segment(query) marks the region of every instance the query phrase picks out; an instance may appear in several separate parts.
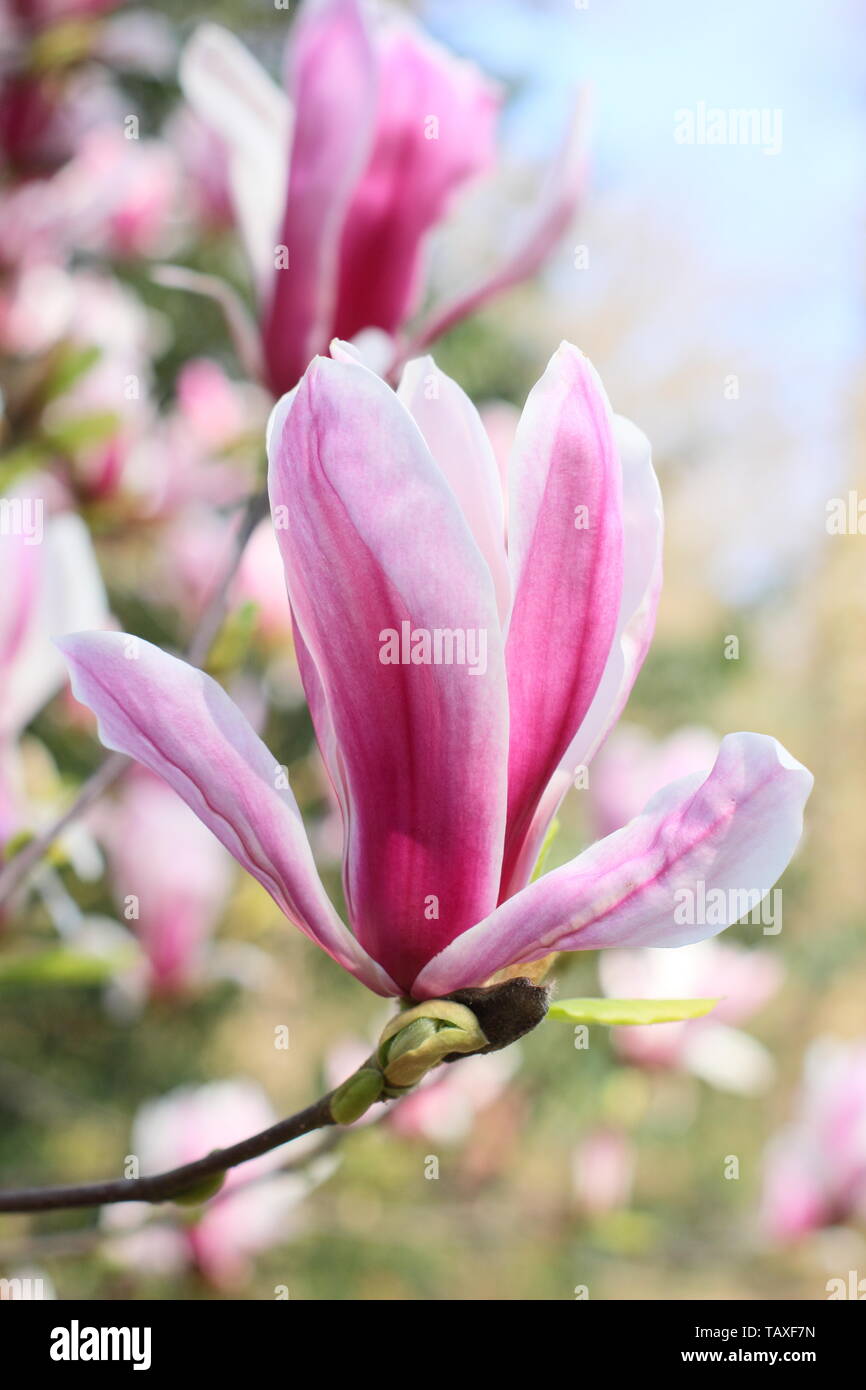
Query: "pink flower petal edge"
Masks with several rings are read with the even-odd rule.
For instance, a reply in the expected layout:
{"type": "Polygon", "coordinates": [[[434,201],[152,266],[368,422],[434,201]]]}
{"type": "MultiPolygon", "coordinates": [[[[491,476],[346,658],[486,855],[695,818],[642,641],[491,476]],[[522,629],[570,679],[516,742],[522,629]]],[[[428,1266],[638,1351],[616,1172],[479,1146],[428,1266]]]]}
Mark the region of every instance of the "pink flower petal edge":
{"type": "Polygon", "coordinates": [[[115,632],[75,634],[57,642],[69,662],[74,694],[97,714],[103,744],[133,757],[166,780],[248,872],[262,884],[289,919],[374,992],[389,995],[399,992],[384,970],[372,960],[339,919],[321,884],[296,802],[283,771],[225,691],[211,677],[138,638],[115,632]]]}
{"type": "Polygon", "coordinates": [[[508,965],[532,962],[552,951],[631,946],[677,946],[704,939],[740,918],[741,893],[766,895],[786,867],[801,836],[803,808],[812,786],[813,776],[772,737],[742,732],[724,738],[715,765],[705,780],[687,778],[668,786],[652,799],[641,815],[564,866],[549,873],[500,906],[492,915],[453,942],[422,970],[412,989],[415,997],[431,997],[483,979],[508,965]],[[731,904],[727,919],[717,924],[700,920],[701,883],[704,893],[721,890],[731,904]],[[676,910],[690,892],[695,895],[696,920],[679,923],[676,910]]]}

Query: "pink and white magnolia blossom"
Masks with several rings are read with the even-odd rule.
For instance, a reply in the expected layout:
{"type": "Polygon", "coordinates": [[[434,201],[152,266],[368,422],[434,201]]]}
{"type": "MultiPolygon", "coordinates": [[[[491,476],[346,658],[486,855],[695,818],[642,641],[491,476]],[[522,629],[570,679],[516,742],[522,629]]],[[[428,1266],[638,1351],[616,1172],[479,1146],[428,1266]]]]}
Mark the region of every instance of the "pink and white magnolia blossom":
{"type": "Polygon", "coordinates": [[[577,1206],[584,1215],[594,1218],[602,1217],[627,1207],[631,1200],[634,1184],[636,1161],[635,1147],[627,1132],[612,1126],[599,1126],[586,1134],[574,1149],[571,1157],[572,1189],[577,1206]]]}
{"type": "Polygon", "coordinates": [[[165,781],[136,765],[125,778],[121,791],[105,817],[104,836],[108,844],[112,883],[124,916],[142,946],[148,966],[147,987],[156,994],[182,993],[203,981],[207,947],[227,897],[231,881],[231,860],[222,847],[165,781]]]}
{"type": "Polygon", "coordinates": [[[718,751],[719,740],[708,728],[684,726],[665,738],[657,740],[643,727],[623,723],[615,731],[594,760],[588,789],[594,832],[601,837],[618,829],[639,813],[656,788],[680,777],[708,769],[714,761],[718,751]]]}
{"type": "Polygon", "coordinates": [[[771,1238],[781,1242],[793,1241],[819,1229],[846,1221],[866,1222],[866,1038],[845,1042],[822,1038],[807,1053],[801,1086],[792,1122],[774,1137],[765,1154],[762,1225],[771,1238]]]}
{"type": "Polygon", "coordinates": [[[687,1071],[719,1089],[744,1094],[757,1094],[767,1089],[774,1076],[773,1060],[765,1047],[737,1026],[756,1012],[779,990],[783,974],[782,967],[769,952],[713,941],[703,941],[674,952],[659,950],[623,950],[604,953],[599,966],[602,985],[607,996],[623,998],[719,998],[713,1012],[696,1020],[613,1028],[613,1044],[623,1060],[648,1068],[687,1071]]]}
{"type": "MultiPolygon", "coordinates": [[[[324,352],[333,335],[349,340],[372,328],[394,339],[417,309],[423,288],[422,261],[427,235],[443,220],[457,191],[493,167],[500,92],[470,63],[455,58],[394,9],[378,16],[364,0],[307,0],[293,25],[286,53],[284,92],[279,89],[232,34],[210,23],[196,30],[181,60],[180,81],[191,107],[225,143],[230,189],[258,291],[266,377],[276,395],[294,386],[314,354],[324,352]]],[[[413,337],[422,345],[497,293],[534,274],[568,227],[583,185],[583,146],[578,120],[569,132],[529,221],[498,268],[436,311],[413,337]]]]}
{"type": "Polygon", "coordinates": [[[64,685],[64,665],[52,639],[79,628],[83,622],[95,626],[108,622],[107,598],[87,530],[81,519],[72,514],[43,515],[45,500],[19,491],[0,498],[0,839],[5,838],[19,825],[23,797],[19,787],[18,740],[34,716],[64,685]]]}
{"type": "MultiPolygon", "coordinates": [[[[147,1274],[176,1274],[192,1264],[210,1284],[229,1291],[244,1282],[254,1256],[291,1236],[295,1212],[306,1196],[335,1169],[333,1157],[314,1159],[303,1172],[280,1173],[286,1155],[277,1148],[227,1172],[223,1188],[197,1214],[195,1221],[152,1220],[154,1207],[136,1202],[102,1209],[101,1224],[106,1233],[105,1252],[112,1260],[147,1274]]],[[[134,1120],[131,1144],[142,1174],[154,1173],[190,1162],[216,1149],[226,1147],[275,1123],[278,1116],[258,1084],[240,1079],[180,1088],[159,1099],[142,1104],[134,1120]]],[[[292,1153],[299,1155],[315,1146],[315,1136],[298,1141],[292,1153]]]]}
{"type": "MultiPolygon", "coordinates": [[[[760,1043],[736,1026],[762,1007],[779,989],[784,971],[769,953],[705,940],[673,952],[659,949],[607,951],[599,964],[601,982],[606,994],[613,997],[661,998],[720,997],[712,1013],[700,1019],[651,1025],[613,1028],[613,1044],[623,1059],[649,1068],[688,1071],[720,1089],[753,1095],[766,1089],[774,1075],[772,1057],[760,1043]]],[[[594,759],[589,784],[592,824],[598,836],[611,834],[639,814],[656,786],[709,769],[717,756],[719,740],[709,729],[687,726],[658,741],[639,726],[620,725],[594,759]]]]}
{"type": "Polygon", "coordinates": [[[613,414],[593,368],[576,348],[563,343],[526,401],[510,462],[508,545],[499,472],[477,412],[463,391],[428,358],[408,363],[397,391],[338,347],[339,360],[317,359],[272,415],[269,438],[271,504],[294,622],[298,659],[318,742],[341,808],[344,828],[343,876],[350,928],[336,914],[316,872],[301,814],[282,770],[219,684],[182,662],[126,634],[81,633],[63,641],[77,696],[98,714],[103,742],[137,758],[168,781],[300,928],[371,989],[381,994],[433,998],[559,951],[632,946],[681,946],[713,934],[727,923],[683,925],[674,917],[678,893],[701,882],[738,910],[736,889],[767,893],[787,865],[799,838],[812,776],[771,737],[750,733],[728,735],[709,774],[681,779],[660,791],[631,823],[535,882],[529,882],[542,840],[577,767],[587,763],[619,716],[649,646],[660,585],[661,505],[646,438],[613,414]]]}

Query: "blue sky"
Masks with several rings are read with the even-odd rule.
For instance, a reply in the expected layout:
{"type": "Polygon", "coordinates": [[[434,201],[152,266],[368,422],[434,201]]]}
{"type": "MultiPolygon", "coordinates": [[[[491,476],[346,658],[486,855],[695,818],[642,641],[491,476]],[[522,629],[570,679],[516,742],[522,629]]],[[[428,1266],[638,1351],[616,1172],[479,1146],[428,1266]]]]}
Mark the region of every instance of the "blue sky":
{"type": "Polygon", "coordinates": [[[589,0],[586,10],[567,0],[426,0],[424,22],[448,45],[475,58],[514,89],[503,133],[519,156],[541,159],[551,149],[576,83],[590,82],[593,90],[593,189],[598,199],[621,194],[652,207],[700,255],[708,286],[705,302],[678,306],[694,336],[711,332],[767,367],[779,396],[816,445],[803,453],[801,473],[791,487],[824,495],[846,472],[832,441],[855,367],[864,361],[863,275],[866,198],[864,44],[866,17],[853,0],[728,0],[722,5],[679,0],[589,0]],[[752,146],[685,146],[674,140],[675,112],[702,102],[709,107],[781,110],[783,146],[776,156],[752,146]]]}

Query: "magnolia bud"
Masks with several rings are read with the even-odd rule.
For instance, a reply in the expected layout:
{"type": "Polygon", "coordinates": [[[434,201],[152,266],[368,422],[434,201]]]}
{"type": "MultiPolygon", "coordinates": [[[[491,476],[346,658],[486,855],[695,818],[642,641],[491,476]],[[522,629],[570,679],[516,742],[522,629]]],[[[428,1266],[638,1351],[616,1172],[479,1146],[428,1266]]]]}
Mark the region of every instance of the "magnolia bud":
{"type": "Polygon", "coordinates": [[[392,1019],[381,1034],[378,1059],[383,1071],[388,1094],[393,1094],[416,1085],[431,1069],[437,1066],[449,1055],[479,1051],[488,1042],[474,1015],[467,1007],[447,1000],[431,1000],[410,1009],[392,1019]]]}

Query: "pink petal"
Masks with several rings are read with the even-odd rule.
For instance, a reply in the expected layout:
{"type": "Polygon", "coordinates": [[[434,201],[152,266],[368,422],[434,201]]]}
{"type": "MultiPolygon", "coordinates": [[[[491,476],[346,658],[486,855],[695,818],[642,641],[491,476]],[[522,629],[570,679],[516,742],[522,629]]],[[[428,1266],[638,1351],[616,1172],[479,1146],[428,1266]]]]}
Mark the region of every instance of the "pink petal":
{"type": "Polygon", "coordinates": [[[284,201],[291,131],[291,110],[289,101],[245,47],[231,32],[216,24],[204,23],[196,28],[182,52],[178,77],[185,96],[204,124],[217,135],[224,149],[234,209],[260,294],[268,288],[274,269],[274,248],[284,201]]]}
{"type": "Polygon", "coordinates": [[[488,437],[476,408],[456,382],[439,370],[430,356],[410,361],[404,369],[397,394],[417,423],[434,458],[451,486],[494,580],[500,619],[505,622],[511,605],[511,583],[505,546],[503,496],[498,466],[488,437]]]}
{"type": "Polygon", "coordinates": [[[133,927],[148,957],[153,987],[159,991],[180,991],[198,980],[206,959],[206,948],[229,892],[234,866],[220,844],[166,782],[138,765],[124,779],[119,798],[106,812],[104,837],[108,843],[114,896],[121,902],[132,893],[139,899],[139,913],[133,927]]]}
{"type": "Polygon", "coordinates": [[[297,803],[274,759],[223,689],[206,674],[132,636],[113,633],[77,633],[57,643],[68,659],[75,696],[97,713],[102,741],[108,747],[127,753],[164,778],[243,866],[264,886],[284,913],[346,969],[378,994],[399,993],[382,969],[372,961],[339,920],[319,880],[297,803]]]}
{"type": "Polygon", "coordinates": [[[833,1222],[835,1214],[830,1203],[821,1171],[820,1152],[817,1148],[813,1151],[795,1126],[778,1134],[767,1148],[764,1160],[764,1176],[760,1220],[763,1230],[772,1240],[782,1243],[793,1242],[818,1229],[833,1222]]]}
{"type": "Polygon", "coordinates": [[[704,781],[689,778],[670,785],[651,801],[641,816],[562,867],[540,878],[446,948],[420,975],[413,986],[414,997],[429,997],[482,981],[506,965],[531,962],[555,950],[579,950],[626,946],[681,946],[713,935],[741,915],[736,892],[767,893],[786,867],[801,835],[803,807],[812,787],[812,775],[775,740],[765,735],[743,733],[726,736],[713,769],[704,781]],[[681,923],[675,918],[683,890],[694,893],[702,883],[706,893],[722,889],[731,908],[723,925],[705,922],[681,923]]]}
{"type": "Polygon", "coordinates": [[[538,804],[521,846],[515,853],[511,875],[503,877],[503,899],[526,885],[548,828],[579,767],[588,765],[622,712],[644,660],[653,635],[662,578],[663,513],[659,485],[652,466],[650,446],[645,436],[628,420],[615,415],[612,430],[622,466],[623,506],[623,586],[616,632],[599,685],[587,713],[565,751],[538,804]]]}
{"type": "Polygon", "coordinates": [[[350,917],[358,937],[404,989],[441,946],[490,911],[495,902],[504,821],[507,712],[502,644],[491,577],[454,497],[407,411],[383,382],[363,366],[317,358],[307,372],[280,430],[271,431],[270,478],[272,509],[286,569],[287,586],[304,653],[301,666],[320,742],[342,802],[346,836],[344,877],[350,917]],[[392,664],[380,660],[387,629],[402,637],[404,622],[413,630],[455,629],[486,643],[486,669],[466,663],[392,664]]]}
{"type": "Polygon", "coordinates": [[[442,219],[456,190],[494,163],[498,93],[473,65],[456,59],[404,21],[386,24],[379,37],[380,71],[375,136],[370,158],[347,212],[340,256],[340,280],[334,333],[342,339],[352,339],[359,331],[373,326],[393,334],[414,309],[419,287],[419,261],[426,233],[442,219]]]}
{"type": "Polygon", "coordinates": [[[412,338],[406,355],[414,355],[497,295],[530,278],[541,269],[574,219],[586,183],[586,99],[584,93],[579,93],[558,153],[551,165],[528,222],[512,251],[495,271],[435,311],[412,338]]]}
{"type": "Polygon", "coordinates": [[[376,57],[357,0],[325,0],[319,5],[302,8],[289,49],[288,86],[296,111],[288,191],[278,243],[288,249],[289,267],[274,271],[272,291],[266,311],[263,334],[270,386],[277,395],[294,385],[315,353],[324,350],[333,333],[340,262],[340,246],[348,206],[369,155],[375,119],[376,87],[376,57]]]}
{"type": "Polygon", "coordinates": [[[563,344],[530,394],[517,431],[511,467],[509,551],[515,597],[506,646],[510,713],[508,819],[502,883],[510,886],[540,799],[593,702],[614,639],[622,593],[622,527],[619,459],[614,446],[606,398],[590,365],[576,348],[563,344]]]}
{"type": "Polygon", "coordinates": [[[63,686],[65,677],[63,661],[55,649],[51,639],[84,626],[97,626],[108,621],[107,599],[88,530],[81,518],[69,512],[46,519],[40,544],[33,544],[33,535],[0,535],[0,737],[16,738],[44,704],[63,686]]]}

